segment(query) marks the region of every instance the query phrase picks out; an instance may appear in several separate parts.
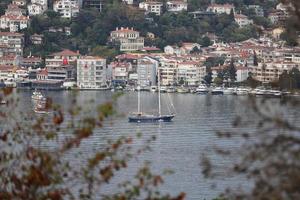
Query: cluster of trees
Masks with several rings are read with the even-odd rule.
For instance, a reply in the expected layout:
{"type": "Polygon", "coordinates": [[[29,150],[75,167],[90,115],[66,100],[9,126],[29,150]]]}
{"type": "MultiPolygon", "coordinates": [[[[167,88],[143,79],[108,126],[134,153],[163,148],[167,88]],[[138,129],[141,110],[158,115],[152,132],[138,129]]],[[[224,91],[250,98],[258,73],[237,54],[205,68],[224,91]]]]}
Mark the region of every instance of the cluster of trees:
{"type": "Polygon", "coordinates": [[[300,72],[298,68],[293,68],[290,72],[285,71],[281,74],[279,78],[278,85],[280,88],[281,89],[292,90],[296,89],[300,89],[300,72]]]}
{"type": "MultiPolygon", "coordinates": [[[[119,0],[107,1],[105,8],[101,13],[92,9],[82,9],[76,18],[69,20],[63,19],[56,13],[50,10],[43,15],[32,17],[30,29],[24,31],[29,35],[36,33],[45,35],[44,39],[45,43],[41,46],[32,45],[29,41],[26,46],[25,54],[30,52],[34,54],[45,55],[50,52],[56,51],[61,48],[78,49],[84,54],[100,51],[95,50],[107,45],[107,40],[109,33],[117,27],[132,27],[141,32],[141,36],[146,36],[148,32],[154,33],[156,37],[155,39],[146,38],[145,43],[150,46],[152,45],[162,48],[167,45],[178,44],[182,42],[197,42],[204,46],[208,46],[211,42],[208,38],[202,36],[208,32],[213,32],[222,39],[228,42],[232,42],[241,41],[253,37],[258,37],[258,29],[254,26],[249,26],[241,29],[234,21],[233,13],[229,15],[223,14],[202,19],[194,19],[192,15],[185,11],[178,13],[174,13],[166,12],[160,16],[152,14],[145,15],[143,11],[135,7],[122,4],[119,0]],[[69,37],[63,33],[48,33],[49,27],[61,28],[70,27],[72,33],[69,37]]],[[[117,48],[110,46],[111,56],[117,53],[117,48]]],[[[197,1],[191,1],[188,5],[198,4],[197,1]]]]}

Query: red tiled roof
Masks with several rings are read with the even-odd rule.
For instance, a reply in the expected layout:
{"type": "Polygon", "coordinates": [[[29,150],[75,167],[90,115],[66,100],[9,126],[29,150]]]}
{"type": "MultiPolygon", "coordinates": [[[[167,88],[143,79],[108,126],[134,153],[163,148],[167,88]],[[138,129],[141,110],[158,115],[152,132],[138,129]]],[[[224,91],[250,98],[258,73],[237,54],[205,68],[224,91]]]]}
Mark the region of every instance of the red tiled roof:
{"type": "Polygon", "coordinates": [[[24,35],[20,33],[10,32],[0,32],[0,36],[22,36],[24,35]]]}
{"type": "Polygon", "coordinates": [[[57,52],[50,55],[54,56],[79,56],[80,55],[79,51],[75,52],[68,49],[64,49],[63,51],[59,52],[57,52]]]}

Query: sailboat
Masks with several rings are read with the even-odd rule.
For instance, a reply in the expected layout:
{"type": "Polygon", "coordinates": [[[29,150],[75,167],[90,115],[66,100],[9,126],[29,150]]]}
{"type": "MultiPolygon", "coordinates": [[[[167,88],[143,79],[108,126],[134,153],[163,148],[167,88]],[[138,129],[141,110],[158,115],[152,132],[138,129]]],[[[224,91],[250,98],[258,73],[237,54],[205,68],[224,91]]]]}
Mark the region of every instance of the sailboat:
{"type": "Polygon", "coordinates": [[[161,114],[161,97],[160,92],[161,94],[160,87],[160,73],[158,73],[158,114],[148,114],[141,112],[140,93],[140,86],[138,86],[138,112],[132,113],[128,116],[129,122],[141,123],[146,122],[171,122],[172,120],[175,116],[175,114],[171,113],[173,114],[166,115],[161,114]]]}

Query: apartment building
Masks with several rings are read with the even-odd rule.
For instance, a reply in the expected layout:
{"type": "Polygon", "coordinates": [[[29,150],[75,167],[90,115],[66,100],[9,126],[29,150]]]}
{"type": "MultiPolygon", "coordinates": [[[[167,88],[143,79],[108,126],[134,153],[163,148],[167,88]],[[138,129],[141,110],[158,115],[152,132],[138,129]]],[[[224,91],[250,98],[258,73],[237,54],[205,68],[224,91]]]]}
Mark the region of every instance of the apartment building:
{"type": "Polygon", "coordinates": [[[152,1],[146,2],[148,1],[139,3],[139,8],[143,9],[147,12],[145,13],[153,13],[159,16],[160,14],[161,16],[162,12],[163,3],[159,2],[152,1]]]}
{"type": "Polygon", "coordinates": [[[159,69],[158,67],[158,72],[160,76],[160,81],[161,85],[166,86],[168,86],[175,85],[177,81],[177,61],[176,61],[172,59],[161,59],[160,62],[159,69]]]}
{"type": "Polygon", "coordinates": [[[66,49],[60,52],[54,53],[48,56],[45,61],[46,65],[46,68],[48,72],[48,79],[63,80],[74,80],[76,77],[76,66],[77,60],[80,56],[79,51],[75,52],[66,49]]]}
{"type": "Polygon", "coordinates": [[[82,5],[83,8],[94,8],[98,10],[100,12],[101,12],[104,6],[104,0],[83,0],[82,5]]]}
{"type": "Polygon", "coordinates": [[[183,81],[186,85],[191,86],[195,86],[199,84],[206,74],[206,68],[205,66],[201,66],[201,62],[195,61],[186,61],[178,63],[177,72],[177,83],[180,83],[178,82],[183,81]]]}
{"type": "Polygon", "coordinates": [[[123,28],[116,28],[116,30],[111,32],[110,35],[110,39],[109,37],[110,42],[115,43],[120,45],[120,50],[123,51],[135,51],[142,50],[144,47],[144,37],[141,37],[139,32],[134,30],[133,28],[125,28],[121,27],[123,28]]]}
{"type": "Polygon", "coordinates": [[[150,59],[144,58],[142,58],[138,60],[137,68],[138,80],[139,85],[144,86],[149,86],[156,85],[156,63],[154,62],[150,59]]]}
{"type": "Polygon", "coordinates": [[[106,59],[100,57],[88,56],[83,56],[78,59],[77,60],[77,86],[82,89],[99,89],[104,88],[107,86],[106,81],[106,59]]]}
{"type": "Polygon", "coordinates": [[[3,51],[2,53],[0,52],[0,55],[7,54],[19,55],[21,56],[23,55],[24,41],[24,35],[20,33],[8,32],[0,32],[0,47],[3,46],[0,49],[0,51],[3,51]]]}
{"type": "Polygon", "coordinates": [[[63,18],[69,18],[69,19],[76,16],[79,12],[79,4],[77,0],[58,0],[53,3],[53,10],[60,13],[63,18]]]}
{"type": "Polygon", "coordinates": [[[289,71],[293,69],[294,68],[298,68],[299,70],[299,65],[298,63],[290,62],[267,62],[263,63],[259,63],[258,66],[254,66],[250,68],[249,69],[249,70],[252,74],[254,78],[262,82],[266,83],[278,80],[280,75],[285,71],[289,71]]]}

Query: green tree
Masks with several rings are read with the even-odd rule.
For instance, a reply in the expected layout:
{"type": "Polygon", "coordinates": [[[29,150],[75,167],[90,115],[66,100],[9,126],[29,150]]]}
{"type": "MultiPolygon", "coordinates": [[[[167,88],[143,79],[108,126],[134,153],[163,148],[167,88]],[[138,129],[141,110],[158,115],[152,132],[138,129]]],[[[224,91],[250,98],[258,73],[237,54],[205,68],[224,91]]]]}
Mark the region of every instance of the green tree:
{"type": "Polygon", "coordinates": [[[229,77],[231,82],[235,82],[236,78],[236,69],[234,65],[234,59],[231,59],[230,65],[229,66],[227,70],[228,70],[229,77]]]}

